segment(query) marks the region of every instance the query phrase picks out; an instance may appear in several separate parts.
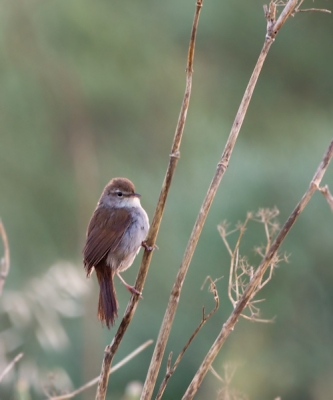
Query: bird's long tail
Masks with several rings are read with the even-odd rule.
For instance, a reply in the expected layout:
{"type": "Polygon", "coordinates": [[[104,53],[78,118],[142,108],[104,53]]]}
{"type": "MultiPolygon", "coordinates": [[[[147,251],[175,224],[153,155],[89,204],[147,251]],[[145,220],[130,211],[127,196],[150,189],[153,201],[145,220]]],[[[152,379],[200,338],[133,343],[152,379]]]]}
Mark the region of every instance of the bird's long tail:
{"type": "Polygon", "coordinates": [[[113,281],[113,276],[111,268],[103,261],[95,266],[95,269],[99,284],[100,288],[98,308],[98,317],[102,322],[106,324],[109,329],[114,323],[117,316],[118,303],[116,298],[116,294],[113,281]]]}

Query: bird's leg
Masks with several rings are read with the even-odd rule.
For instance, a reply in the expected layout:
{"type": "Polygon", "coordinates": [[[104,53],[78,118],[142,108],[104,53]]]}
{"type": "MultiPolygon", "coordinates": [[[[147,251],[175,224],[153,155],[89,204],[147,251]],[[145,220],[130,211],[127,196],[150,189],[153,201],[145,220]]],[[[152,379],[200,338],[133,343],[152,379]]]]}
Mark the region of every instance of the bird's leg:
{"type": "Polygon", "coordinates": [[[132,294],[136,294],[140,296],[141,297],[142,297],[142,293],[138,291],[135,287],[128,284],[122,277],[118,271],[117,274],[117,275],[128,291],[129,290],[132,294]]]}
{"type": "Polygon", "coordinates": [[[155,243],[153,246],[149,246],[146,241],[143,241],[141,244],[141,245],[145,250],[149,251],[153,251],[154,249],[158,249],[158,247],[155,243]]]}

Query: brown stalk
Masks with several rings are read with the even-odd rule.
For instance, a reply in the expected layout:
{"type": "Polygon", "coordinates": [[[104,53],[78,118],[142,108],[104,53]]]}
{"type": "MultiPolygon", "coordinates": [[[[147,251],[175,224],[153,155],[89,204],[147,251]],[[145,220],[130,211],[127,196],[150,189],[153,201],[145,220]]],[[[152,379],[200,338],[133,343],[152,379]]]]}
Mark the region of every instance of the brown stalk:
{"type": "MultiPolygon", "coordinates": [[[[183,99],[173,141],[169,162],[158,201],[146,242],[150,246],[154,247],[158,233],[172,179],[180,156],[180,147],[188,110],[192,84],[193,65],[196,37],[199,18],[203,0],[197,0],[195,14],[192,27],[188,53],[186,73],[186,85],[183,99]]],[[[139,299],[139,295],[134,294],[131,298],[128,304],[123,318],[111,344],[106,347],[103,360],[99,382],[95,399],[98,400],[104,400],[106,394],[110,369],[113,358],[116,352],[136,309],[139,299]]],[[[152,256],[152,251],[145,250],[143,256],[135,286],[138,291],[141,292],[145,282],[152,256]]]]}
{"type": "MultiPolygon", "coordinates": [[[[241,127],[249,104],[257,81],[264,62],[278,30],[275,26],[276,5],[271,1],[270,8],[265,11],[267,22],[267,32],[264,44],[238,110],[226,144],[220,160],[217,165],[217,169],[207,192],[191,234],[170,296],[169,301],[160,330],[142,393],[141,400],[147,400],[151,399],[154,388],[171,328],[179,301],[181,291],[187,272],[204,224],[210,208],[222,178],[226,170],[241,127]]],[[[285,8],[295,7],[297,0],[290,0],[285,8]]],[[[291,12],[284,12],[285,17],[285,21],[291,12]]],[[[282,26],[279,16],[279,27],[282,26]]]]}
{"type": "Polygon", "coordinates": [[[155,400],[159,400],[161,399],[169,380],[175,371],[184,355],[186,351],[195,337],[209,318],[211,318],[214,313],[218,310],[219,304],[219,298],[215,283],[208,275],[203,285],[203,287],[205,283],[208,279],[210,282],[210,291],[214,294],[215,306],[213,310],[209,314],[205,315],[205,309],[203,306],[202,315],[202,319],[197,327],[190,337],[174,363],[171,367],[171,363],[172,351],[169,355],[167,365],[167,371],[165,376],[161,384],[155,400]]]}
{"type": "Polygon", "coordinates": [[[10,267],[10,253],[8,240],[6,232],[3,224],[0,218],[0,235],[2,239],[3,243],[4,251],[4,256],[0,261],[0,295],[2,294],[3,288],[6,278],[8,275],[10,267]]]}
{"type": "Polygon", "coordinates": [[[243,311],[248,304],[256,290],[260,285],[264,275],[273,258],[276,254],[281,244],[300,214],[304,209],[315,191],[319,189],[319,185],[333,156],[333,140],[332,140],[322,159],[312,180],[307,190],[298,204],[285,223],[269,249],[265,257],[260,264],[254,275],[227,321],[224,323],[220,332],[207,354],[184,395],[182,400],[188,400],[192,399],[200,386],[206,374],[229,334],[233,331],[234,327],[243,311]]]}

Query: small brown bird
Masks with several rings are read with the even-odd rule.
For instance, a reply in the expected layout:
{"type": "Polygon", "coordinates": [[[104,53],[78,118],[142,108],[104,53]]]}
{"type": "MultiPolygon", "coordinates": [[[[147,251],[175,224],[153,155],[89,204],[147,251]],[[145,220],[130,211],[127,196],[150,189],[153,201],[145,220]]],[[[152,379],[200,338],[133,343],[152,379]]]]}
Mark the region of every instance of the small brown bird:
{"type": "Polygon", "coordinates": [[[114,178],[106,185],[88,225],[86,242],[83,250],[84,260],[84,265],[88,278],[95,268],[100,288],[98,308],[98,316],[101,321],[106,323],[108,328],[113,325],[117,316],[118,304],[113,280],[116,273],[130,292],[140,294],[133,286],[128,285],[119,274],[131,266],[141,246],[149,248],[144,242],[149,229],[149,222],[147,214],[140,204],[140,194],[136,193],[133,183],[125,178],[114,178]]]}

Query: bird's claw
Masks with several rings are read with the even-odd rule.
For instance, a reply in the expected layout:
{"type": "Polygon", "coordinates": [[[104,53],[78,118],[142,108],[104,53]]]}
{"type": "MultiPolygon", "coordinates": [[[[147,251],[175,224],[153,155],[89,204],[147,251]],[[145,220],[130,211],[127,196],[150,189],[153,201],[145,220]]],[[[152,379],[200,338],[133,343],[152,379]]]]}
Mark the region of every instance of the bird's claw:
{"type": "Polygon", "coordinates": [[[146,241],[143,241],[141,245],[145,250],[149,251],[153,251],[155,249],[159,249],[157,245],[155,243],[153,246],[149,246],[146,241]]]}

